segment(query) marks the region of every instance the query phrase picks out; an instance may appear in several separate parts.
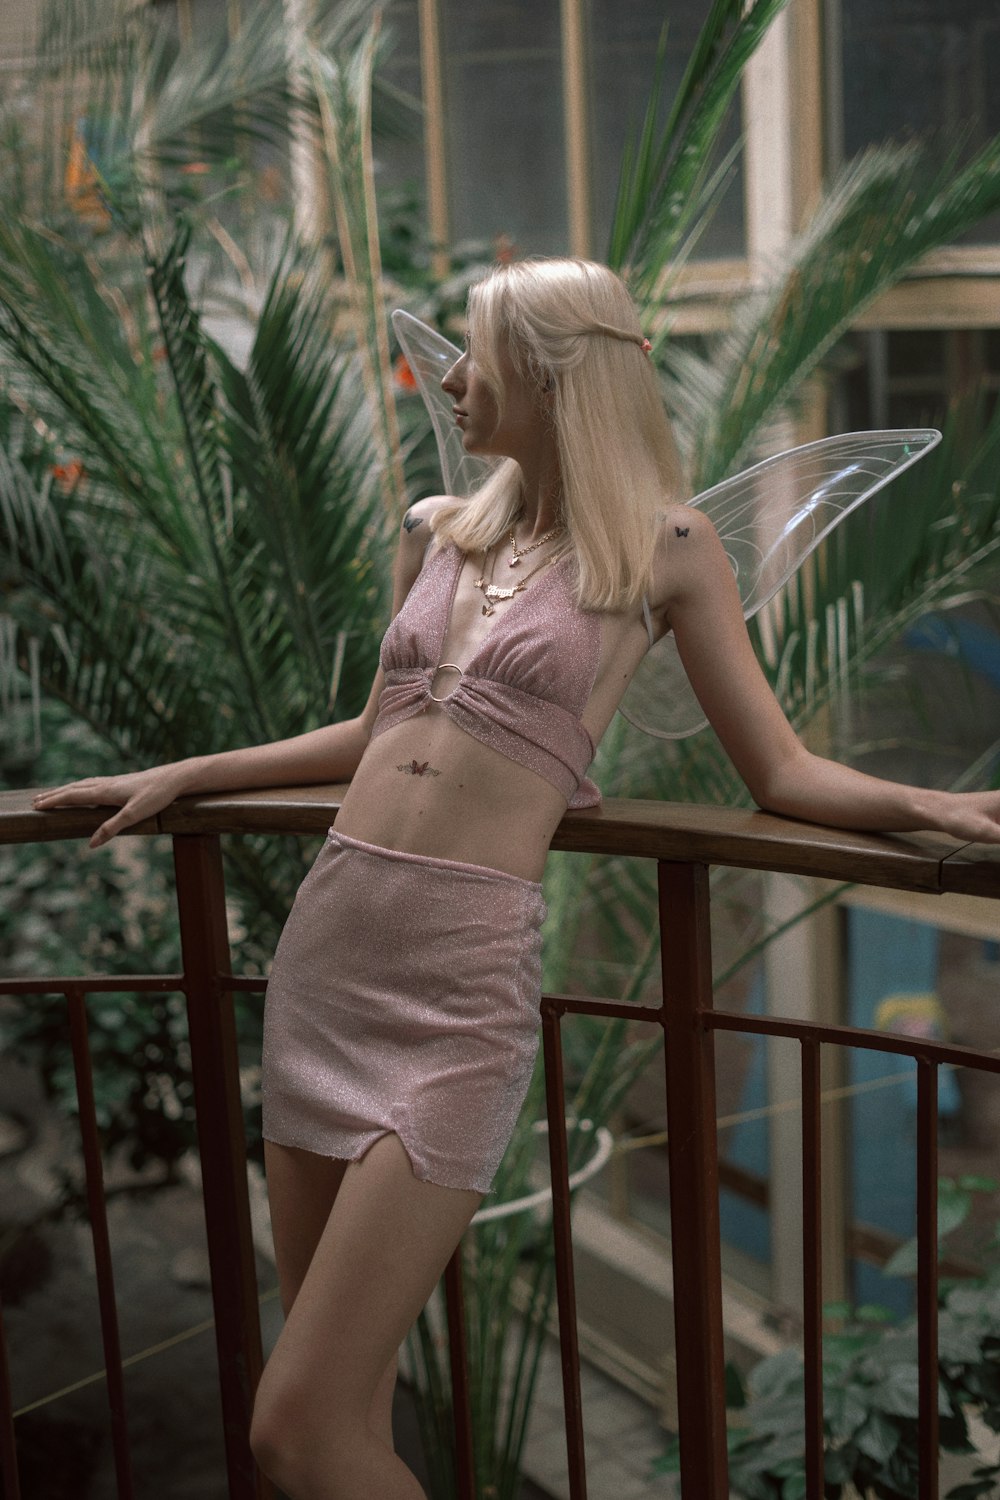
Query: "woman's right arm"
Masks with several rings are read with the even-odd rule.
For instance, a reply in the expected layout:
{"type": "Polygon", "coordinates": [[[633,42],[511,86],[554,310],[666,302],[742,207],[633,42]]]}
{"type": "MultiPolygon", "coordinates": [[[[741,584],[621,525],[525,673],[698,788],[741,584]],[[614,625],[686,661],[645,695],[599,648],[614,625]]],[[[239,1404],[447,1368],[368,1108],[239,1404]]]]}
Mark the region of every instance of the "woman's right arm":
{"type": "MultiPolygon", "coordinates": [[[[78,781],[37,794],[33,806],[43,811],[66,806],[112,806],[120,809],[96,830],[90,841],[90,848],[100,847],[125,828],[154,815],[178,797],[204,792],[349,781],[353,776],[368,745],[377,714],[383,678],[379,668],[364,709],[356,718],[328,725],[285,740],[190,758],[141,771],[78,781]]],[[[393,616],[397,613],[419,573],[430,536],[429,518],[442,500],[435,498],[418,501],[404,516],[394,569],[393,616]]]]}

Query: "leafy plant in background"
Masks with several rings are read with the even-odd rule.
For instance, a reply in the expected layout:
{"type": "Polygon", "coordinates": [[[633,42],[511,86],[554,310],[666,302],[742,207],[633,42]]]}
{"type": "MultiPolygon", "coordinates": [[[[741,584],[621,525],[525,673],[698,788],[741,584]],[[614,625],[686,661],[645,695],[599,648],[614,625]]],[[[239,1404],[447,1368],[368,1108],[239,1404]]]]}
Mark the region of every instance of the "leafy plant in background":
{"type": "MultiPolygon", "coordinates": [[[[827,1441],[824,1470],[826,1500],[846,1495],[849,1485],[865,1500],[916,1500],[919,1478],[917,1329],[915,1317],[894,1325],[886,1308],[837,1304],[825,1308],[827,1317],[842,1327],[823,1336],[824,1428],[827,1441]]],[[[974,1413],[992,1434],[1000,1431],[1000,1226],[996,1227],[989,1250],[992,1263],[979,1277],[941,1281],[938,1321],[941,1446],[950,1454],[975,1455],[969,1420],[974,1413]]],[[[730,1484],[746,1500],[802,1500],[805,1495],[803,1419],[804,1383],[802,1355],[791,1347],[758,1363],[745,1382],[731,1366],[728,1371],[730,1484]]],[[[941,1244],[966,1221],[976,1193],[991,1192],[998,1186],[993,1180],[972,1176],[939,1182],[939,1240],[941,1244]]],[[[945,1500],[982,1500],[998,1491],[1000,1463],[970,1461],[971,1476],[948,1491],[945,1500]]],[[[913,1275],[916,1270],[916,1240],[902,1246],[883,1268],[885,1275],[913,1275]]],[[[676,1442],[656,1467],[660,1473],[677,1472],[678,1450],[676,1442]]]]}
{"type": "MultiPolygon", "coordinates": [[[[240,364],[212,337],[189,291],[190,256],[206,265],[209,246],[227,238],[211,192],[198,201],[186,173],[207,164],[231,171],[234,144],[269,141],[288,124],[287,61],[278,5],[260,6],[236,40],[209,46],[190,70],[160,17],[79,4],[52,9],[37,91],[57,72],[66,119],[48,129],[57,139],[80,107],[81,72],[91,92],[88,115],[106,122],[90,171],[88,212],[65,194],[56,142],[34,157],[27,141],[5,184],[20,209],[0,225],[0,546],[5,584],[6,690],[17,683],[12,660],[93,729],[107,748],[102,768],[142,764],[292,734],[361,705],[374,667],[386,587],[381,461],[353,378],[357,357],[350,337],[331,339],[342,304],[307,248],[288,247],[254,274],[243,257],[255,309],[243,319],[253,338],[240,364]],[[231,126],[239,77],[240,140],[231,126]]],[[[305,862],[299,840],[246,840],[230,844],[231,884],[260,948],[251,947],[251,964],[272,946],[305,862]]],[[[318,22],[311,46],[370,47],[364,26],[370,7],[355,3],[318,22]]],[[[98,768],[83,756],[63,761],[53,781],[98,768]]],[[[127,947],[115,947],[117,968],[146,968],[127,947]]],[[[135,1059],[127,1047],[118,1060],[131,1069],[135,1059]]]]}
{"type": "MultiPolygon", "coordinates": [[[[79,846],[74,843],[0,845],[0,884],[6,895],[0,910],[0,972],[12,976],[169,973],[179,969],[179,946],[170,844],[168,839],[125,840],[81,862],[79,846]]],[[[87,1001],[93,1081],[98,1120],[106,1152],[123,1155],[134,1169],[162,1168],[159,1180],[147,1172],[146,1185],[173,1182],[179,1160],[196,1142],[184,1000],[179,994],[91,994],[87,1001]]],[[[46,1093],[63,1117],[74,1119],[77,1107],[74,1071],[67,1050],[67,1011],[64,997],[40,995],[0,1002],[0,1028],[6,1055],[35,1068],[46,1093]]],[[[59,784],[85,763],[96,775],[116,764],[102,741],[59,702],[47,699],[40,707],[41,750],[31,752],[27,763],[43,784],[59,784]]],[[[255,1012],[248,1007],[238,1012],[239,1041],[248,1066],[260,1056],[255,1012]]],[[[249,1150],[261,1158],[259,1104],[249,1096],[245,1102],[249,1150]]],[[[22,768],[16,741],[0,742],[0,767],[8,776],[22,768]]],[[[80,1184],[68,1164],[62,1184],[67,1201],[75,1200],[80,1184]]],[[[248,956],[262,962],[266,955],[245,938],[248,956]]],[[[26,725],[19,736],[21,757],[25,754],[26,725]]]]}

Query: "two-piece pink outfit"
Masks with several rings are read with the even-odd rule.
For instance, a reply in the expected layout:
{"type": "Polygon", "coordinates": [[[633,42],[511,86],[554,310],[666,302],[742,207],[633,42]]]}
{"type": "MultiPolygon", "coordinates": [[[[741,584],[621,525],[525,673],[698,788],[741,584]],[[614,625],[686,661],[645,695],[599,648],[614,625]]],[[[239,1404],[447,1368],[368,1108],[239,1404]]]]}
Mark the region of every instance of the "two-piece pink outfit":
{"type": "MultiPolygon", "coordinates": [[[[264,1138],[334,1157],[356,1159],[388,1131],[399,1134],[419,1179],[487,1193],[515,1125],[532,1074],[539,1022],[541,925],[546,911],[539,884],[495,869],[374,846],[333,830],[299,891],[278,947],[267,992],[264,1043],[264,1138]]],[[[568,556],[543,571],[500,615],[440,707],[462,730],[554,784],[573,807],[594,806],[601,794],[584,776],[595,749],[580,719],[594,687],[601,647],[601,615],[579,609],[572,595],[573,563],[568,556]]],[[[427,708],[440,662],[465,554],[450,545],[432,553],[381,643],[385,678],[373,737],[427,708]]]]}

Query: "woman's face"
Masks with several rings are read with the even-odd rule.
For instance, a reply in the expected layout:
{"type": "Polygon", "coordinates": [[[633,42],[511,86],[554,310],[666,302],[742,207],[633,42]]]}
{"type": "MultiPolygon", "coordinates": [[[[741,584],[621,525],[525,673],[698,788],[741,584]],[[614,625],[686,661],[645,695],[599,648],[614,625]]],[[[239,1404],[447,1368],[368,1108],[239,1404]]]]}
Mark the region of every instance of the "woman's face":
{"type": "Polygon", "coordinates": [[[463,434],[463,446],[467,452],[517,458],[535,448],[547,425],[544,414],[544,396],[537,384],[524,378],[517,370],[506,348],[500,347],[498,362],[504,397],[502,415],[492,391],[476,366],[474,346],[469,341],[465,352],[442,379],[442,388],[452,399],[455,419],[463,434]]]}

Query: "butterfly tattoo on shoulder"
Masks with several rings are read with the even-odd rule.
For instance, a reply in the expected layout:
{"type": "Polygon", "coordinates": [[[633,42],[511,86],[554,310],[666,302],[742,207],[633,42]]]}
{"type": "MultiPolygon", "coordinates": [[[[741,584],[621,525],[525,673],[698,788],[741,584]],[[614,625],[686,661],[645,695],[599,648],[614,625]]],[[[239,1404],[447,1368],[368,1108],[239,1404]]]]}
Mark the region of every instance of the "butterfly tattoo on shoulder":
{"type": "Polygon", "coordinates": [[[418,776],[430,775],[435,777],[441,774],[440,770],[430,767],[429,762],[419,763],[415,758],[408,763],[400,764],[395,768],[401,773],[418,776]]]}

